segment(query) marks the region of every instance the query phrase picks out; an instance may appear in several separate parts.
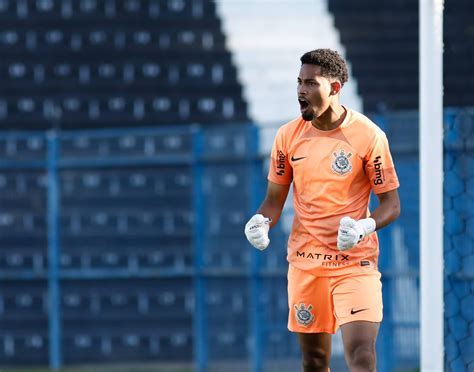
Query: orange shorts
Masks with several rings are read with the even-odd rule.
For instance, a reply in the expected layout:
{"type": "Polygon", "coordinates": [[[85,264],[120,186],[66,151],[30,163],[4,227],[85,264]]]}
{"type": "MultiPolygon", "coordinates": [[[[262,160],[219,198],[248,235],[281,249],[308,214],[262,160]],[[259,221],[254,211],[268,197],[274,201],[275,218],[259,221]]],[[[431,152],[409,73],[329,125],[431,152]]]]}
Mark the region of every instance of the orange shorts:
{"type": "Polygon", "coordinates": [[[360,321],[381,322],[383,309],[381,275],[378,271],[372,269],[362,273],[353,273],[339,276],[327,277],[317,277],[305,271],[296,268],[289,264],[288,277],[288,296],[289,310],[288,329],[293,332],[306,333],[335,333],[340,325],[354,321],[360,321]]]}

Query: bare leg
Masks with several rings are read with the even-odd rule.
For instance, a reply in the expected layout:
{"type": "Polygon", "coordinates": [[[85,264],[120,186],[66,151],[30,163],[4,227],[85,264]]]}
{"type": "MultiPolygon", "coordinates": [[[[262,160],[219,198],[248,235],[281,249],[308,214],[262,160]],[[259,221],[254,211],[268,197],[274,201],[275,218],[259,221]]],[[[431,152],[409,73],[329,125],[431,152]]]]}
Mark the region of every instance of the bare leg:
{"type": "Polygon", "coordinates": [[[331,334],[325,333],[299,333],[297,334],[303,358],[303,372],[327,372],[329,369],[329,364],[331,352],[331,334]]]}
{"type": "Polygon", "coordinates": [[[379,331],[380,323],[364,321],[354,321],[341,326],[346,361],[349,367],[351,372],[376,372],[376,352],[375,348],[376,340],[379,331]]]}

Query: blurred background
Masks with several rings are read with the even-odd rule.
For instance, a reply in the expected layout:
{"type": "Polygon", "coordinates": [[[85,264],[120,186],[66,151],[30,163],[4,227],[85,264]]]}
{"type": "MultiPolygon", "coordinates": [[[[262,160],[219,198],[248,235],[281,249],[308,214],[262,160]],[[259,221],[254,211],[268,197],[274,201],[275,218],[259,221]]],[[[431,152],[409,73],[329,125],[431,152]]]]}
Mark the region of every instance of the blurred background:
{"type": "MultiPolygon", "coordinates": [[[[387,133],[401,183],[402,217],[380,233],[384,297],[384,320],[377,345],[380,371],[413,371],[419,368],[418,45],[418,1],[414,0],[311,0],[0,0],[0,279],[0,371],[43,371],[62,368],[66,371],[253,371],[297,372],[301,363],[296,338],[287,331],[286,267],[286,241],[292,222],[291,195],[278,228],[271,230],[271,247],[261,254],[250,247],[243,234],[244,225],[261,202],[265,189],[269,153],[277,127],[300,114],[296,98],[296,81],[303,52],[322,47],[337,49],[350,63],[350,81],[342,91],[342,103],[369,116],[387,133]]],[[[472,0],[446,0],[444,17],[445,191],[445,362],[446,371],[474,371],[474,152],[474,4],[472,0]]],[[[331,371],[346,371],[340,335],[335,335],[331,371]]]]}

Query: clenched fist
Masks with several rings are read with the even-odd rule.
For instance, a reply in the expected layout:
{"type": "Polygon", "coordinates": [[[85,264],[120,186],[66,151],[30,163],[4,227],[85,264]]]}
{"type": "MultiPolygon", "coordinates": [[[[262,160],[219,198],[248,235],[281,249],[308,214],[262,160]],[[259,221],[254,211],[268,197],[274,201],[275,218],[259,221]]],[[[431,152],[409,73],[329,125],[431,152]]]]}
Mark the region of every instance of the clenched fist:
{"type": "Polygon", "coordinates": [[[265,250],[268,246],[270,241],[268,235],[271,219],[267,218],[260,214],[256,214],[248,221],[245,227],[245,234],[249,242],[256,248],[260,250],[265,250]]]}
{"type": "Polygon", "coordinates": [[[362,219],[357,221],[351,218],[346,216],[341,219],[339,228],[338,233],[337,242],[337,246],[339,250],[344,251],[353,247],[359,243],[363,238],[369,235],[376,230],[376,224],[374,219],[370,218],[362,219]]]}

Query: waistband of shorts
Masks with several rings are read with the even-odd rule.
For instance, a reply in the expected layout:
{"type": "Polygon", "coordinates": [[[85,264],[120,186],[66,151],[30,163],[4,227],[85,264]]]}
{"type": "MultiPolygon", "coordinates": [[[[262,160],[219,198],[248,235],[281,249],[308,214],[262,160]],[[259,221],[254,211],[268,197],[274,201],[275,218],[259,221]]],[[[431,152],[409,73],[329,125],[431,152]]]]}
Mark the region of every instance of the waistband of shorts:
{"type": "Polygon", "coordinates": [[[310,269],[299,267],[296,263],[289,262],[289,269],[291,267],[295,269],[306,273],[316,277],[337,277],[351,275],[368,275],[377,274],[382,275],[378,268],[366,267],[355,265],[335,270],[330,270],[319,267],[310,269]]]}

